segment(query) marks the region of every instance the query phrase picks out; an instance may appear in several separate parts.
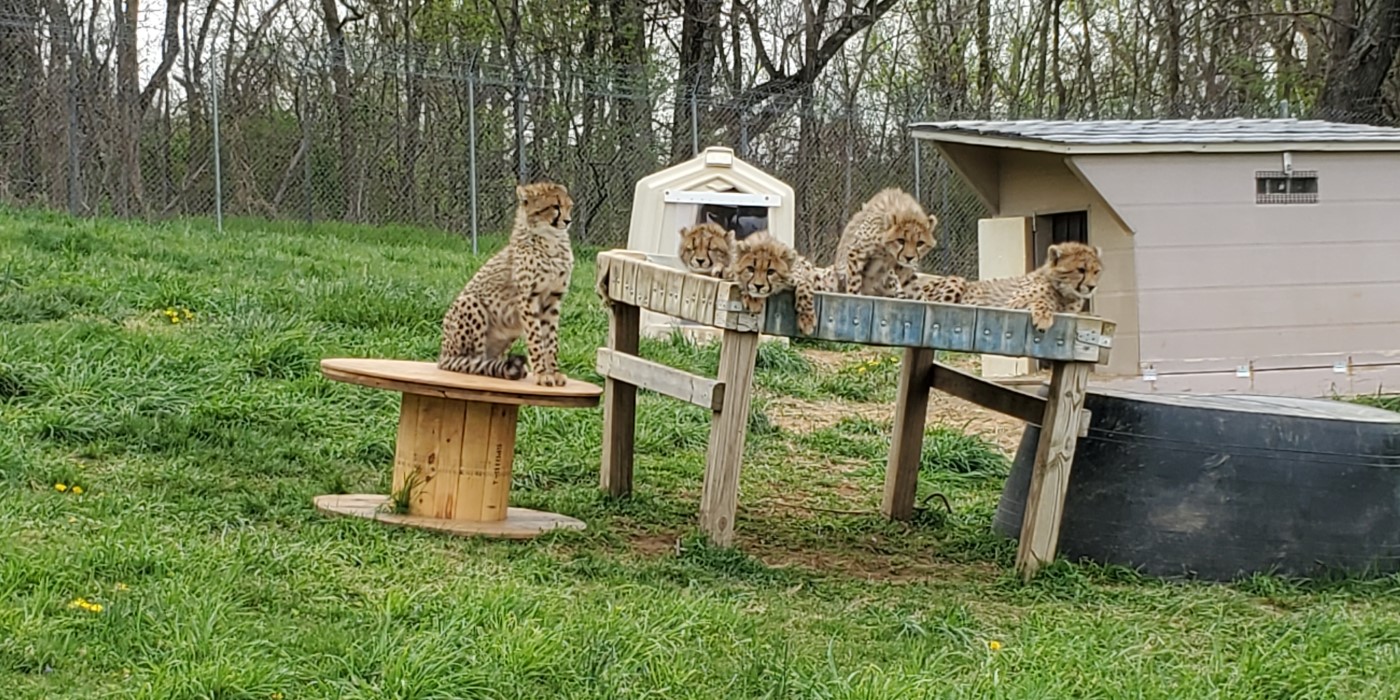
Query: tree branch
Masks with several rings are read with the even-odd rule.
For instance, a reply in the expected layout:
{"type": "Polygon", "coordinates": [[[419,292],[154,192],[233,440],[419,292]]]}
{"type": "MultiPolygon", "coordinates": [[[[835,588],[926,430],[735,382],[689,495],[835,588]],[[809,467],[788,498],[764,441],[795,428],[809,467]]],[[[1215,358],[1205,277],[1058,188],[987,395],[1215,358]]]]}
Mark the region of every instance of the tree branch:
{"type": "Polygon", "coordinates": [[[746,23],[749,28],[758,61],[770,78],[783,77],[774,64],[762,40],[760,27],[757,15],[741,0],[734,0],[734,7],[744,15],[746,23]]]}
{"type": "Polygon", "coordinates": [[[164,84],[180,50],[180,19],[184,8],[184,0],[168,0],[166,12],[161,61],[139,96],[139,111],[143,114],[148,110],[158,89],[164,84]]]}

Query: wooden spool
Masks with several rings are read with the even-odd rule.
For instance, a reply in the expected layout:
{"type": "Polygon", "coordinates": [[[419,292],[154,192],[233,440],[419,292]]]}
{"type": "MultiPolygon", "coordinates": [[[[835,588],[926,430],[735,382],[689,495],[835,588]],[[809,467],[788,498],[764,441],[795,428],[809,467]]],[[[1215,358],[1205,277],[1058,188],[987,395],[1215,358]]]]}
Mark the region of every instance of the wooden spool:
{"type": "Polygon", "coordinates": [[[392,512],[393,496],[362,494],[317,496],[314,504],[323,512],[352,516],[455,534],[526,539],[555,528],[584,529],[584,522],[566,516],[508,506],[519,406],[596,407],[603,389],[589,383],[571,380],[561,387],[541,387],[530,378],[514,381],[450,372],[439,369],[434,363],[398,360],[336,358],[321,361],[322,372],[328,379],[400,392],[402,396],[391,493],[407,496],[407,512],[392,512]]]}

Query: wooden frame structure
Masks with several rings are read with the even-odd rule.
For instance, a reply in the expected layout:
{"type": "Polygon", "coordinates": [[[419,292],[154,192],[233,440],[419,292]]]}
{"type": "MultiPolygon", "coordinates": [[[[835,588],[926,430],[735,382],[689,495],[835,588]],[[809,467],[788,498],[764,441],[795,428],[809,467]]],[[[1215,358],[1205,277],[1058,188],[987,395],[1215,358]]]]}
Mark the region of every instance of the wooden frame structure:
{"type": "MultiPolygon", "coordinates": [[[[1091,366],[1108,360],[1115,324],[1103,318],[1059,313],[1047,332],[1036,332],[1026,311],[827,293],[816,294],[817,326],[810,338],[904,348],[881,512],[891,519],[908,519],[913,513],[929,390],[937,389],[1042,427],[1018,548],[1017,569],[1026,579],[1055,557],[1062,509],[1076,442],[1089,425],[1083,399],[1091,366]],[[936,349],[1043,359],[1053,363],[1049,397],[1042,398],[992,383],[933,361],[936,349]]],[[[731,545],[759,335],[798,337],[791,292],[769,298],[760,314],[746,312],[735,284],[685,271],[676,257],[616,249],[597,256],[598,291],[608,302],[610,318],[607,346],[598,350],[598,372],[605,377],[604,426],[600,487],[615,498],[629,494],[632,488],[637,388],[642,388],[707,408],[714,412],[700,505],[700,524],[714,544],[731,545]],[[644,308],[724,330],[717,379],[701,377],[638,357],[640,310],[644,308]]]]}
{"type": "Polygon", "coordinates": [[[553,529],[586,529],[583,522],[567,516],[508,506],[519,406],[590,407],[597,405],[602,389],[596,385],[571,379],[561,387],[538,386],[531,378],[515,381],[443,371],[430,362],[383,359],[332,358],[321,360],[322,373],[328,379],[402,393],[391,494],[337,494],[317,496],[313,501],[319,511],[453,534],[525,539],[553,529]],[[394,512],[393,501],[406,506],[406,512],[394,512]]]}

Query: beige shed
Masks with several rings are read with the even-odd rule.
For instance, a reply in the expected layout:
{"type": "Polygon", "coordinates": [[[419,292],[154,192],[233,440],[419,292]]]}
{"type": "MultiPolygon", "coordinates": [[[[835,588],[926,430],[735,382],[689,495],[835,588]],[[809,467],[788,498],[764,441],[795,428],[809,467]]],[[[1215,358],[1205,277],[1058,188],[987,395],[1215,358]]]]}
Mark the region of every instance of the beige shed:
{"type": "MultiPolygon", "coordinates": [[[[986,206],[990,216],[978,223],[980,275],[1016,275],[1040,264],[1050,243],[1077,239],[1103,248],[1105,272],[1091,310],[1119,323],[1111,362],[1096,369],[1094,384],[1148,392],[1255,393],[1297,396],[1327,396],[1400,391],[1400,129],[1293,119],[1233,119],[1225,120],[1053,121],[957,121],[912,124],[913,136],[931,142],[986,206]]],[[[1025,360],[986,359],[983,370],[990,376],[1013,377],[1033,370],[1025,360]]]]}
{"type": "MultiPolygon", "coordinates": [[[[731,148],[709,147],[692,159],[642,178],[635,185],[627,249],[669,256],[676,256],[680,229],[710,220],[733,230],[741,238],[757,230],[767,230],[778,239],[793,245],[795,232],[795,199],[792,188],[783,181],[736,157],[731,148]]],[[[643,309],[640,333],[651,336],[665,336],[677,328],[692,336],[707,338],[715,333],[713,329],[643,309]]]]}

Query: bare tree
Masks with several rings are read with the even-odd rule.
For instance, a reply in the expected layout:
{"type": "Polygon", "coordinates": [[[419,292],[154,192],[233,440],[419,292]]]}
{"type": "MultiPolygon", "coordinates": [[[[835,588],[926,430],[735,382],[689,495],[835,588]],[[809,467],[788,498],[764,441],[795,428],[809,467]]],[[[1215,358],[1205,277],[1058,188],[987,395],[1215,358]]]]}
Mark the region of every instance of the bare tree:
{"type": "Polygon", "coordinates": [[[1333,18],[1336,24],[1336,36],[1318,106],[1327,111],[1332,118],[1345,121],[1378,122],[1384,117],[1382,87],[1396,64],[1400,45],[1400,0],[1373,0],[1362,15],[1358,16],[1356,0],[1336,0],[1333,18]]]}

